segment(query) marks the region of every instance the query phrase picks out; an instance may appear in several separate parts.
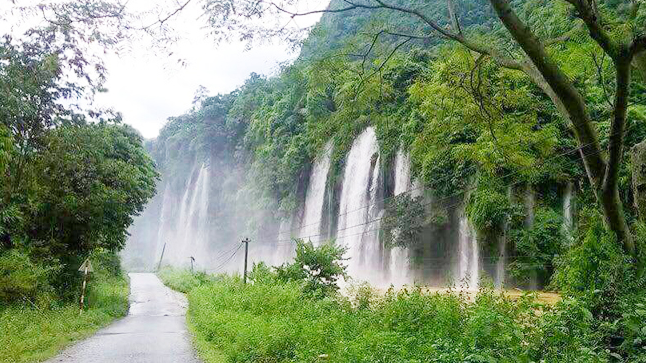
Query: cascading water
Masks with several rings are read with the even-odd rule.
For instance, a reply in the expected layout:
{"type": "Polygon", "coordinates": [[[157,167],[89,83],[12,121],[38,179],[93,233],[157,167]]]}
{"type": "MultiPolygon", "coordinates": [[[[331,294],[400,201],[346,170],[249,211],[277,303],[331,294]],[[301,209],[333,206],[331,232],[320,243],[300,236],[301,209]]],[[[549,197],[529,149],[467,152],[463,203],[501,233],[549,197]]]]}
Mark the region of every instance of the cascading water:
{"type": "Polygon", "coordinates": [[[507,262],[507,255],[506,251],[507,239],[507,225],[506,221],[503,230],[503,234],[498,237],[498,258],[496,264],[496,273],[494,283],[495,289],[501,289],[504,287],[505,279],[505,269],[507,262]]]}
{"type": "MultiPolygon", "coordinates": [[[[409,252],[406,248],[398,247],[394,247],[390,249],[390,261],[389,265],[390,283],[397,287],[412,283],[412,279],[409,258],[409,252]]],[[[395,158],[394,167],[395,172],[394,179],[394,189],[393,194],[396,196],[407,192],[412,193],[411,188],[412,185],[410,175],[410,158],[401,148],[397,153],[395,158]]],[[[392,231],[395,233],[398,231],[392,231]]]]}
{"type": "Polygon", "coordinates": [[[189,201],[192,190],[192,178],[195,173],[194,168],[191,172],[186,184],[181,200],[179,213],[175,221],[177,222],[172,222],[168,227],[171,232],[165,241],[166,245],[164,260],[174,265],[178,264],[183,265],[184,261],[180,261],[179,257],[182,253],[184,245],[184,233],[188,220],[189,201]]]}
{"type": "Polygon", "coordinates": [[[525,191],[525,206],[527,215],[525,221],[526,227],[530,227],[533,225],[535,212],[535,194],[532,188],[528,186],[525,191]]]}
{"type": "MultiPolygon", "coordinates": [[[[164,260],[175,265],[186,265],[190,263],[189,257],[194,256],[198,265],[204,265],[208,263],[208,245],[209,233],[208,229],[209,177],[209,171],[206,164],[202,164],[194,181],[192,177],[188,180],[180,204],[180,210],[177,219],[177,224],[167,220],[163,221],[172,225],[171,229],[175,232],[170,234],[171,236],[170,240],[163,241],[167,243],[164,260]]],[[[161,218],[165,218],[163,212],[161,218]]],[[[192,171],[191,176],[196,174],[192,171]]],[[[164,206],[166,202],[164,199],[164,206]]]]}
{"type": "Polygon", "coordinates": [[[348,272],[353,278],[377,284],[382,282],[380,277],[382,269],[381,262],[361,255],[367,250],[372,252],[379,244],[376,233],[365,234],[379,227],[378,221],[373,221],[369,206],[376,194],[376,185],[371,185],[371,181],[375,181],[377,173],[378,164],[372,165],[373,156],[379,152],[374,128],[369,127],[355,140],[350,151],[347,156],[340,200],[338,225],[336,237],[337,241],[348,248],[348,272]]]}
{"type": "Polygon", "coordinates": [[[563,198],[563,231],[566,237],[569,239],[571,238],[574,220],[573,219],[573,208],[572,204],[573,190],[573,185],[570,181],[566,187],[563,198]]]}
{"type": "Polygon", "coordinates": [[[331,161],[332,149],[333,145],[331,141],[326,144],[323,154],[319,155],[314,162],[310,176],[309,183],[306,196],[304,212],[299,236],[306,240],[311,240],[314,244],[318,244],[326,237],[321,234],[321,225],[327,178],[329,172],[331,161]]]}
{"type": "MultiPolygon", "coordinates": [[[[498,258],[496,264],[496,272],[494,280],[494,284],[495,288],[500,289],[504,287],[506,275],[507,257],[507,233],[509,226],[509,221],[505,220],[502,227],[502,234],[498,238],[498,258]]],[[[513,197],[513,189],[510,185],[507,190],[507,198],[510,202],[513,197]]]]}
{"type": "MultiPolygon", "coordinates": [[[[525,222],[525,228],[531,228],[534,223],[535,211],[535,194],[531,186],[527,186],[525,194],[525,205],[527,216],[525,222]]],[[[529,278],[529,289],[534,290],[538,289],[538,276],[534,270],[529,278]]]]}
{"type": "Polygon", "coordinates": [[[479,283],[480,262],[479,257],[479,248],[475,232],[464,210],[460,212],[459,223],[458,262],[458,284],[467,284],[468,289],[478,289],[479,283]]]}
{"type": "Polygon", "coordinates": [[[159,218],[156,241],[155,250],[155,262],[159,261],[160,258],[162,258],[162,251],[165,255],[164,247],[167,242],[166,237],[168,234],[168,227],[172,219],[172,191],[170,185],[166,184],[164,186],[164,190],[159,218]]]}

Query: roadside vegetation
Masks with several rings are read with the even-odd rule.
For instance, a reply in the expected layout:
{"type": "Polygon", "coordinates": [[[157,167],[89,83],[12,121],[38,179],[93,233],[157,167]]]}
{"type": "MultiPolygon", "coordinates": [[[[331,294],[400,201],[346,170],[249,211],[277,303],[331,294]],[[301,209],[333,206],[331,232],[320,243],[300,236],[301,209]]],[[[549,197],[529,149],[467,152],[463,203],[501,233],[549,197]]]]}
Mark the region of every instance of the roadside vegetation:
{"type": "MultiPolygon", "coordinates": [[[[24,300],[0,307],[0,362],[39,362],[56,355],[60,350],[76,341],[90,336],[100,328],[106,326],[115,319],[126,315],[128,308],[128,278],[119,270],[108,268],[108,264],[100,255],[95,255],[93,266],[95,270],[90,276],[88,287],[86,309],[79,315],[79,300],[59,301],[45,295],[36,295],[36,302],[24,300]]],[[[23,269],[22,273],[29,273],[23,269]]]]}
{"type": "MultiPolygon", "coordinates": [[[[398,291],[377,292],[367,285],[352,285],[342,294],[337,289],[336,280],[346,275],[342,257],[343,249],[327,244],[317,247],[297,240],[297,256],[293,262],[273,269],[261,263],[254,266],[247,285],[243,285],[240,276],[193,274],[186,270],[164,269],[159,276],[169,286],[188,293],[189,304],[188,321],[199,352],[206,362],[541,362],[646,362],[646,302],[643,278],[636,278],[624,264],[592,266],[579,258],[581,251],[573,252],[557,276],[564,292],[562,300],[554,305],[539,302],[536,295],[529,292],[519,298],[509,298],[486,286],[474,294],[461,291],[430,292],[420,287],[408,287],[398,291]],[[640,281],[626,289],[619,281],[640,281]],[[580,274],[583,267],[589,273],[580,274]]],[[[597,252],[621,258],[622,253],[598,222],[594,228],[589,230],[581,249],[602,246],[597,252]]]]}
{"type": "Polygon", "coordinates": [[[60,30],[53,23],[30,29],[22,37],[0,36],[0,362],[33,362],[49,358],[71,342],[86,337],[128,311],[128,284],[120,268],[118,252],[125,245],[128,227],[154,193],[157,174],[153,162],[144,150],[142,137],[132,128],[122,124],[118,112],[94,109],[91,103],[93,94],[101,90],[105,75],[105,68],[89,55],[82,35],[72,29],[60,30]],[[91,274],[85,311],[79,315],[79,300],[83,275],[77,269],[89,257],[95,271],[91,274]]]}

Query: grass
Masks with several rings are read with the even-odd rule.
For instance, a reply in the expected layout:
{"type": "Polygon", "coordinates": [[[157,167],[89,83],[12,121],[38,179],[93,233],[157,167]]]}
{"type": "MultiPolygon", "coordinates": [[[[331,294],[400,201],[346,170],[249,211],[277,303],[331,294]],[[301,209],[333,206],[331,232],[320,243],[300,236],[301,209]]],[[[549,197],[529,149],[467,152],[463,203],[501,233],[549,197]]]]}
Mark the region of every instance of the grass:
{"type": "Polygon", "coordinates": [[[31,305],[0,307],[0,362],[39,362],[54,356],[65,347],[76,341],[86,338],[115,319],[124,316],[128,309],[128,284],[125,277],[116,277],[100,276],[90,282],[90,289],[88,294],[89,308],[79,315],[78,302],[71,302],[49,309],[40,309],[31,305]]]}
{"type": "Polygon", "coordinates": [[[186,269],[180,269],[166,266],[157,272],[157,275],[164,284],[174,290],[184,293],[188,293],[194,288],[208,282],[214,281],[216,277],[212,275],[208,275],[202,272],[196,272],[194,273],[186,269]]]}
{"type": "Polygon", "coordinates": [[[323,298],[315,298],[303,293],[301,285],[295,282],[280,282],[271,276],[258,279],[255,283],[243,286],[239,277],[195,278],[185,271],[167,271],[164,278],[188,292],[189,306],[188,321],[195,345],[204,362],[470,362],[607,362],[610,358],[594,332],[593,322],[584,306],[573,300],[566,299],[555,306],[540,304],[532,294],[511,299],[485,288],[475,296],[448,291],[431,292],[415,288],[398,292],[390,291],[382,295],[365,286],[358,286],[349,296],[335,295],[323,298]]]}

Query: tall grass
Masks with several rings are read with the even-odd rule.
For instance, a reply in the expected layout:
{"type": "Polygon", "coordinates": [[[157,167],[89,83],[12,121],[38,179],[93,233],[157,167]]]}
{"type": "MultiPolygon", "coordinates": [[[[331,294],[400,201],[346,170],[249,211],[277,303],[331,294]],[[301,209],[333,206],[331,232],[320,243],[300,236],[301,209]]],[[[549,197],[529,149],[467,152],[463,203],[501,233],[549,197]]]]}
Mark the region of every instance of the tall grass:
{"type": "Polygon", "coordinates": [[[215,281],[216,277],[213,275],[208,275],[202,272],[192,272],[186,269],[181,269],[169,266],[165,266],[157,272],[157,275],[164,284],[172,289],[180,292],[187,293],[195,287],[211,281],[215,281]]]}
{"type": "Polygon", "coordinates": [[[296,282],[282,282],[266,277],[244,287],[238,277],[222,277],[215,281],[208,281],[197,285],[189,291],[189,326],[205,362],[540,362],[606,362],[610,354],[603,349],[593,330],[593,321],[584,307],[575,301],[567,300],[555,307],[538,305],[531,295],[513,301],[485,288],[475,297],[458,293],[429,293],[416,288],[380,295],[365,287],[359,288],[350,296],[335,295],[327,298],[315,298],[303,293],[302,286],[296,282]]]}
{"type": "Polygon", "coordinates": [[[98,274],[97,278],[90,281],[88,294],[89,308],[79,315],[78,302],[69,302],[55,305],[50,308],[41,308],[28,304],[0,307],[0,362],[35,362],[42,361],[55,355],[63,348],[73,342],[89,336],[100,328],[105,326],[116,318],[123,316],[127,313],[128,305],[128,284],[126,278],[122,276],[111,276],[107,274],[98,274]]]}

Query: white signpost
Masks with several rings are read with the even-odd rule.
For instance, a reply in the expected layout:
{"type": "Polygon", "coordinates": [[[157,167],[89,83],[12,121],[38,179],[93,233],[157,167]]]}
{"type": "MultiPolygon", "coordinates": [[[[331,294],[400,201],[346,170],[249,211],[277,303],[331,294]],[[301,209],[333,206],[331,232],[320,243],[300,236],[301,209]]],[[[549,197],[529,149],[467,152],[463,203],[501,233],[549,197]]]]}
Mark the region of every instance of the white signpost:
{"type": "Polygon", "coordinates": [[[82,292],[80,300],[80,308],[79,315],[82,314],[84,305],[85,294],[87,282],[88,273],[93,271],[93,269],[90,261],[88,257],[82,264],[77,271],[85,273],[84,274],[84,278],[82,286],[82,292]]]}

